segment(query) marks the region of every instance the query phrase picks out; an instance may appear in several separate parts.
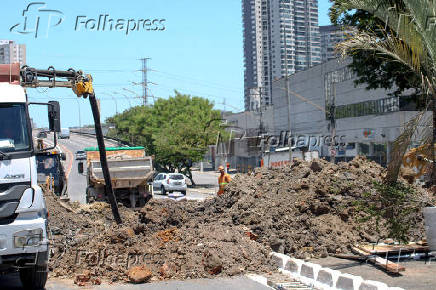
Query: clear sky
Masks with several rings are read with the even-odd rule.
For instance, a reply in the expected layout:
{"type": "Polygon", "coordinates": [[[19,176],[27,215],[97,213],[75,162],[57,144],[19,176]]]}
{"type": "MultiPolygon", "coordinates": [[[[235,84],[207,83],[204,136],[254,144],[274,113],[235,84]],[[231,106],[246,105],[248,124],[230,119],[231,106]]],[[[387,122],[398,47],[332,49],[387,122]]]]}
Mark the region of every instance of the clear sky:
{"type": "MultiPolygon", "coordinates": [[[[51,65],[60,70],[71,68],[80,69],[93,75],[97,98],[101,98],[102,120],[131,106],[140,104],[142,100],[136,97],[142,94],[140,57],[149,57],[148,86],[152,96],[165,98],[173,94],[175,89],[183,93],[205,97],[213,101],[218,109],[223,109],[225,100],[227,110],[239,111],[243,110],[243,60],[241,0],[235,0],[160,0],[88,1],[82,0],[68,1],[40,0],[47,6],[35,3],[27,13],[27,30],[23,29],[24,18],[23,11],[31,1],[1,0],[0,39],[10,39],[27,45],[27,65],[39,68],[46,68],[51,65]],[[109,23],[102,32],[103,16],[99,31],[84,28],[89,19],[88,28],[97,23],[100,15],[107,15],[107,19],[125,19],[124,27],[118,26],[119,30],[109,31],[109,23]],[[165,30],[146,31],[140,19],[165,20],[145,27],[161,29],[165,26],[165,30]],[[19,33],[25,31],[30,32],[35,25],[38,15],[40,20],[37,39],[33,31],[27,34],[19,33]],[[134,24],[141,29],[126,33],[126,23],[130,19],[131,30],[134,24]],[[56,10],[51,12],[41,10],[37,8],[56,10]],[[58,26],[54,26],[62,16],[62,21],[58,26]],[[19,24],[11,33],[10,27],[19,24]]],[[[82,124],[93,124],[88,100],[77,100],[69,89],[28,89],[30,100],[37,101],[60,100],[62,127],[75,126],[79,125],[79,105],[82,124]]],[[[327,14],[330,3],[326,0],[319,0],[319,25],[326,25],[330,23],[327,14]]],[[[39,110],[31,110],[38,125],[45,125],[46,114],[39,110]]]]}

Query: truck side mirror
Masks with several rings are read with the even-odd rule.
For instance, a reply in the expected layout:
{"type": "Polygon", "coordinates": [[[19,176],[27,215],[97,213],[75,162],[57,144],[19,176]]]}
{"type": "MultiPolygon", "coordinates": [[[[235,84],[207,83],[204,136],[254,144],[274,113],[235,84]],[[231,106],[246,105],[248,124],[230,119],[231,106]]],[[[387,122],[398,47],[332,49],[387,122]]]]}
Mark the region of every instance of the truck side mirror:
{"type": "Polygon", "coordinates": [[[48,111],[49,129],[51,131],[55,132],[59,132],[61,131],[60,118],[60,109],[59,102],[55,101],[49,101],[48,111]]]}
{"type": "Polygon", "coordinates": [[[79,174],[83,174],[84,170],[83,162],[79,162],[78,165],[78,172],[79,174]]]}

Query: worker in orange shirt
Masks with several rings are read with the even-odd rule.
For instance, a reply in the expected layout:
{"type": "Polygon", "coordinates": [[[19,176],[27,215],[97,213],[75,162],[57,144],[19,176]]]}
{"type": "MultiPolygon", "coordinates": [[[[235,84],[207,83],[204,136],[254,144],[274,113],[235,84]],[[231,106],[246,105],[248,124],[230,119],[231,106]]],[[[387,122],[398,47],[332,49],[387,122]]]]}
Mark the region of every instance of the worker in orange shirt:
{"type": "Polygon", "coordinates": [[[220,175],[218,178],[219,190],[217,194],[220,196],[221,195],[224,193],[224,189],[227,184],[231,181],[231,178],[229,174],[225,173],[224,168],[223,166],[219,166],[218,169],[220,171],[220,175]]]}

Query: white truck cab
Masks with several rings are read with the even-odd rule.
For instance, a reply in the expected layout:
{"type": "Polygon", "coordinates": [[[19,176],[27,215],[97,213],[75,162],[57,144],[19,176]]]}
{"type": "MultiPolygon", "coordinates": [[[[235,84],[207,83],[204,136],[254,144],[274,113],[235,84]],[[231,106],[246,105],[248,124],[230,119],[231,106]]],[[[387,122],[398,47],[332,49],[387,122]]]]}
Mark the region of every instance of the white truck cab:
{"type": "MultiPolygon", "coordinates": [[[[43,288],[47,279],[49,246],[48,233],[48,214],[42,190],[37,184],[37,167],[33,142],[31,125],[28,108],[29,104],[24,88],[17,84],[6,82],[0,82],[0,274],[12,271],[19,271],[21,280],[26,289],[34,289],[43,288]]],[[[49,120],[52,128],[60,120],[54,121],[53,116],[58,115],[59,105],[45,104],[56,108],[49,109],[52,116],[49,120]]]]}

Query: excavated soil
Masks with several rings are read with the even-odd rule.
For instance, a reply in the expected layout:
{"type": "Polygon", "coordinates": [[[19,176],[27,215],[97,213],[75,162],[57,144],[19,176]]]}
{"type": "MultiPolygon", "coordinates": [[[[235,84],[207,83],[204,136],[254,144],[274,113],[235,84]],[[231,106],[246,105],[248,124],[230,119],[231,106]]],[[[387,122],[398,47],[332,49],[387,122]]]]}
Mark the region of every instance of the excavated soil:
{"type": "Polygon", "coordinates": [[[86,206],[68,205],[64,208],[54,196],[46,196],[49,209],[52,238],[50,268],[52,276],[59,277],[74,278],[77,285],[100,284],[102,279],[110,282],[123,281],[139,282],[144,280],[134,281],[142,273],[152,273],[151,281],[170,279],[182,279],[237,275],[249,272],[268,272],[274,270],[269,257],[270,249],[250,238],[249,230],[243,226],[224,225],[212,219],[208,222],[200,222],[193,217],[204,211],[204,206],[199,202],[152,201],[139,211],[119,207],[124,224],[120,227],[112,222],[110,206],[104,203],[96,203],[86,206]],[[145,266],[138,270],[133,266],[145,266]]]}
{"type": "MultiPolygon", "coordinates": [[[[294,162],[291,168],[269,169],[260,168],[250,175],[237,175],[228,187],[222,199],[207,202],[208,212],[225,212],[235,225],[245,224],[259,237],[258,241],[270,246],[274,250],[299,258],[314,258],[325,257],[331,254],[347,253],[355,243],[375,242],[389,237],[384,219],[377,230],[376,220],[358,208],[356,201],[364,201],[364,193],[374,193],[374,182],[381,183],[386,171],[383,167],[363,157],[358,157],[347,163],[333,164],[321,159],[311,163],[303,161],[294,162]]],[[[407,222],[411,226],[407,237],[412,241],[418,241],[425,238],[422,211],[423,207],[435,204],[428,192],[419,187],[412,186],[416,193],[410,206],[415,210],[408,216],[407,222]]]]}
{"type": "MultiPolygon", "coordinates": [[[[268,272],[274,269],[269,258],[270,249],[300,258],[325,257],[331,254],[348,252],[350,247],[359,242],[373,242],[386,237],[386,231],[382,223],[381,229],[377,232],[374,219],[362,221],[367,216],[356,208],[355,201],[361,199],[363,194],[374,190],[373,183],[381,180],[386,171],[375,163],[362,158],[357,158],[351,162],[335,165],[322,160],[311,163],[300,161],[294,162],[292,168],[270,169],[257,169],[254,173],[237,175],[227,187],[223,196],[201,202],[162,200],[152,200],[143,208],[138,211],[120,207],[123,225],[119,226],[113,223],[110,207],[105,202],[88,205],[67,204],[64,208],[54,196],[47,196],[53,241],[50,268],[54,276],[75,278],[78,285],[89,283],[99,284],[101,280],[138,282],[168,279],[181,279],[236,275],[248,272],[268,272]]],[[[422,240],[424,233],[421,208],[431,202],[430,196],[422,189],[416,188],[418,201],[416,209],[410,217],[411,229],[409,236],[411,240],[422,240]]]]}

